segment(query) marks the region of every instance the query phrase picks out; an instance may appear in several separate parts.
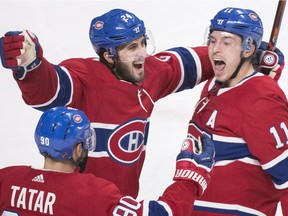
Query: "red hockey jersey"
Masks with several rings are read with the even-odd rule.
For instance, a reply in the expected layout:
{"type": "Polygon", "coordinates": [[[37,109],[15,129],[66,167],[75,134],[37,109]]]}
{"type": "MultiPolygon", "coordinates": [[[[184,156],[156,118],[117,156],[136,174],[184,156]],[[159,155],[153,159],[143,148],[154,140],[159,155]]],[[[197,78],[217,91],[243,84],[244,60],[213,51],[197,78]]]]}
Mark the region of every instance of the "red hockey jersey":
{"type": "Polygon", "coordinates": [[[27,74],[24,80],[16,80],[21,90],[24,101],[33,107],[43,111],[56,106],[70,106],[84,111],[90,120],[96,132],[96,151],[89,153],[89,159],[86,168],[86,173],[92,173],[96,176],[104,178],[114,183],[122,193],[137,198],[139,187],[139,179],[145,157],[145,152],[149,128],[149,119],[156,101],[172,93],[192,88],[213,75],[213,71],[209,60],[207,47],[190,48],[186,47],[178,47],[148,57],[145,62],[145,80],[141,83],[133,84],[116,78],[107,67],[96,59],[71,59],[64,61],[59,65],[53,65],[43,58],[39,67],[27,74]]]}
{"type": "Polygon", "coordinates": [[[277,204],[283,193],[288,190],[288,106],[286,97],[275,81],[268,77],[255,72],[254,74],[246,78],[233,87],[228,87],[222,88],[217,85],[214,78],[206,83],[201,95],[201,98],[197,104],[192,119],[189,124],[189,135],[197,137],[201,133],[208,133],[213,139],[215,144],[216,156],[216,163],[214,167],[210,185],[205,192],[203,196],[196,201],[194,209],[197,210],[193,215],[255,215],[275,215],[277,204]]]}
{"type": "Polygon", "coordinates": [[[35,169],[28,166],[14,166],[0,169],[0,215],[19,216],[38,216],[42,215],[71,216],[109,216],[145,215],[154,216],[169,215],[182,216],[191,214],[193,203],[198,189],[196,183],[188,181],[178,181],[169,186],[158,201],[144,201],[138,202],[131,197],[123,196],[117,188],[111,183],[102,178],[98,178],[91,174],[69,173],[39,169],[35,169]]]}

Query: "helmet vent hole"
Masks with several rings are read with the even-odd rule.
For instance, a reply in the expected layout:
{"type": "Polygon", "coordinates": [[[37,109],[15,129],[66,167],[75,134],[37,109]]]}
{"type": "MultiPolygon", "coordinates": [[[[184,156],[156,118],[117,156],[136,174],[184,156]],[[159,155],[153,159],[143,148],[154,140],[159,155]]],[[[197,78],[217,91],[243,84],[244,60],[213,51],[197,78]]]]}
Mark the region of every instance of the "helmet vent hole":
{"type": "Polygon", "coordinates": [[[40,126],[40,128],[43,128],[45,123],[45,121],[43,121],[40,126]]]}
{"type": "Polygon", "coordinates": [[[53,122],[52,129],[53,133],[54,132],[57,125],[54,123],[53,122]]]}
{"type": "Polygon", "coordinates": [[[63,140],[65,140],[68,133],[69,134],[70,133],[70,129],[68,128],[66,128],[63,138],[63,140]]]}

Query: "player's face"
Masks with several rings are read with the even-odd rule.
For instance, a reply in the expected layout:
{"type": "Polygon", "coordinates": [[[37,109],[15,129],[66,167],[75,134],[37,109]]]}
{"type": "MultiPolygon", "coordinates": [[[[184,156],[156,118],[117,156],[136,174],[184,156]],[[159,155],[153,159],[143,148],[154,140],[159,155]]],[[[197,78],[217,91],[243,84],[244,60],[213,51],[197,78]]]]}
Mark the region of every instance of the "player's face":
{"type": "Polygon", "coordinates": [[[216,80],[221,81],[219,82],[224,82],[228,81],[236,69],[241,59],[242,51],[242,45],[241,47],[242,40],[240,36],[231,33],[220,31],[213,31],[209,37],[208,50],[209,56],[214,72],[216,80]]]}
{"type": "Polygon", "coordinates": [[[116,72],[119,77],[120,78],[133,83],[139,82],[143,81],[143,80],[145,76],[144,66],[145,60],[147,56],[146,46],[146,42],[144,36],[141,37],[129,43],[125,44],[125,46],[121,47],[117,54],[117,57],[115,62],[116,68],[116,72]]]}

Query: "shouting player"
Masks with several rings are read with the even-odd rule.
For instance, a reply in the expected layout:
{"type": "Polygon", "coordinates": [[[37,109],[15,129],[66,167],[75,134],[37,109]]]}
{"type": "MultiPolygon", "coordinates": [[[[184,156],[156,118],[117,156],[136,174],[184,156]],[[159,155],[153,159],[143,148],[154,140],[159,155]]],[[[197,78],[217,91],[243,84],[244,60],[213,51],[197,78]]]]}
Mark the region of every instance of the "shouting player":
{"type": "Polygon", "coordinates": [[[205,193],[195,204],[193,215],[205,216],[222,215],[275,215],[279,199],[287,198],[288,182],[288,105],[286,96],[273,79],[254,70],[253,63],[256,52],[261,43],[263,32],[263,26],[260,18],[253,10],[236,8],[226,8],[219,11],[211,21],[208,45],[209,57],[214,71],[215,77],[211,79],[205,84],[188,129],[188,136],[197,138],[200,134],[210,134],[215,144],[216,153],[213,180],[205,193]]]}
{"type": "Polygon", "coordinates": [[[197,147],[203,151],[196,151],[196,144],[191,139],[187,139],[183,142],[181,150],[177,157],[176,169],[174,177],[175,182],[169,186],[158,200],[142,201],[138,202],[129,196],[123,196],[114,184],[90,174],[81,174],[73,170],[78,166],[84,167],[89,152],[95,148],[95,132],[85,114],[81,111],[73,108],[61,107],[55,107],[44,112],[38,122],[35,132],[35,141],[40,152],[44,157],[44,169],[38,169],[27,166],[13,166],[0,169],[0,215],[62,215],[77,216],[81,215],[90,216],[98,216],[113,215],[117,216],[136,215],[146,215],[153,216],[172,215],[179,216],[190,215],[195,198],[201,196],[210,182],[210,173],[214,163],[214,145],[210,138],[203,136],[197,143],[197,147]]]}
{"type": "Polygon", "coordinates": [[[207,47],[205,46],[195,48],[183,47],[178,47],[159,53],[154,56],[148,55],[146,50],[151,38],[146,30],[144,22],[132,13],[121,9],[114,9],[93,19],[90,28],[90,40],[99,58],[77,58],[65,60],[58,65],[52,64],[44,58],[42,48],[36,36],[28,30],[9,32],[1,39],[0,48],[2,63],[4,67],[12,69],[14,77],[22,93],[23,98],[26,103],[36,109],[43,111],[56,106],[69,106],[83,110],[90,120],[96,133],[97,145],[95,150],[89,152],[89,159],[85,171],[106,179],[114,183],[122,193],[136,198],[139,190],[139,179],[144,161],[150,121],[150,117],[156,101],[172,93],[192,88],[201,82],[213,77],[213,70],[209,61],[207,47]]]}

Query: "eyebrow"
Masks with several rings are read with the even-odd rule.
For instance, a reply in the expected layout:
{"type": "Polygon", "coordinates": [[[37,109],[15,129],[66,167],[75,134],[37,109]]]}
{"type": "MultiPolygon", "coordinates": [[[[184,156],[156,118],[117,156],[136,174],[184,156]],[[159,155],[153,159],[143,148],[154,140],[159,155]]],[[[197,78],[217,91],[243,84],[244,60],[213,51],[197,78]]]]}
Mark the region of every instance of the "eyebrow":
{"type": "MultiPolygon", "coordinates": [[[[223,35],[225,36],[221,36],[220,39],[220,40],[225,39],[231,39],[235,40],[235,36],[234,38],[233,35],[223,35]]],[[[210,35],[209,38],[216,39],[216,37],[212,35],[210,35]]]]}
{"type": "Polygon", "coordinates": [[[119,51],[131,45],[136,44],[137,44],[139,40],[141,42],[146,38],[142,38],[142,36],[140,36],[140,37],[134,40],[127,43],[122,44],[117,47],[118,52],[119,51]]]}

